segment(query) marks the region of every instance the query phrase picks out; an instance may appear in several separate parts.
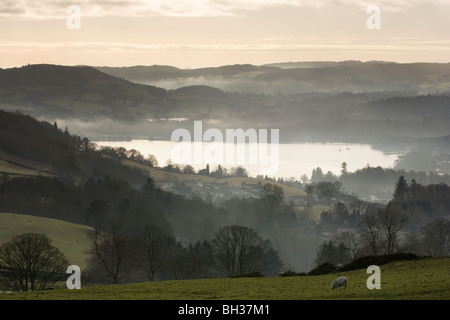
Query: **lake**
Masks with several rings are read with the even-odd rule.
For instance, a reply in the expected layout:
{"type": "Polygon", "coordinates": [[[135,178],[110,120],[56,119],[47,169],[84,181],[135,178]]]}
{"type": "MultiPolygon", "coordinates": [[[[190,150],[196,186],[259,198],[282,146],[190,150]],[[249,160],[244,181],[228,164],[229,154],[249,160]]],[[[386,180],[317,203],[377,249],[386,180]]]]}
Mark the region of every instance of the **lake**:
{"type": "Polygon", "coordinates": [[[209,162],[211,170],[215,169],[219,163],[224,167],[228,169],[239,166],[246,168],[250,176],[255,177],[260,174],[272,177],[294,178],[298,180],[304,173],[310,178],[313,169],[320,167],[325,174],[329,171],[337,175],[340,174],[342,162],[347,162],[347,170],[351,172],[369,165],[373,167],[380,166],[385,168],[393,167],[399,154],[387,154],[375,149],[366,144],[340,143],[282,143],[274,146],[267,142],[267,146],[248,143],[242,144],[220,144],[212,142],[191,142],[136,140],[130,141],[94,141],[98,146],[123,147],[128,150],[134,149],[139,151],[145,157],[151,154],[157,158],[160,167],[165,166],[169,160],[182,165],[190,164],[195,170],[204,169],[209,162]]]}

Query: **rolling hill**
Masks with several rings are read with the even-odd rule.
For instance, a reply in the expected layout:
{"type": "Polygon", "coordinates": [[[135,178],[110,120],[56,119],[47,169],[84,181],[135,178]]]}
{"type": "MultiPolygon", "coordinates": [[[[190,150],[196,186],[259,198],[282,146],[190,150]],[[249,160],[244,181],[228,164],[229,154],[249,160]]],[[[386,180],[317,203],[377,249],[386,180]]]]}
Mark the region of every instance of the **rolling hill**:
{"type": "Polygon", "coordinates": [[[157,85],[172,89],[191,84],[207,84],[225,91],[239,92],[243,93],[247,92],[286,93],[323,92],[333,93],[340,92],[409,91],[428,92],[446,91],[450,90],[450,64],[440,63],[399,63],[380,61],[344,61],[338,62],[328,61],[304,62],[277,63],[260,66],[246,64],[192,69],[180,69],[168,66],[99,67],[96,68],[108,74],[117,76],[134,82],[157,85]]]}
{"type": "Polygon", "coordinates": [[[88,236],[88,232],[91,228],[83,225],[66,222],[56,219],[9,213],[0,213],[0,245],[9,241],[13,236],[25,233],[39,233],[46,234],[52,240],[52,244],[64,253],[70,264],[74,264],[79,266],[83,269],[86,265],[86,260],[88,257],[87,251],[90,246],[90,241],[88,236]]]}
{"type": "Polygon", "coordinates": [[[139,112],[151,117],[155,103],[161,104],[167,94],[166,90],[150,86],[143,86],[103,73],[92,67],[77,67],[42,64],[0,70],[0,93],[1,101],[0,108],[7,110],[13,110],[18,109],[34,116],[75,117],[87,120],[99,117],[104,117],[124,119],[131,119],[129,109],[123,110],[124,105],[139,112]]]}

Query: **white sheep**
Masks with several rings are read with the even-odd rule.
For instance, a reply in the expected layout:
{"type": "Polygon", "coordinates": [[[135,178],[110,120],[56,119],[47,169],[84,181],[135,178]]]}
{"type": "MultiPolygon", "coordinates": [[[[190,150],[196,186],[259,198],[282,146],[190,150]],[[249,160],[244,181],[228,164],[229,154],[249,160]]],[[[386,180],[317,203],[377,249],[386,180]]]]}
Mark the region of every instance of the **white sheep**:
{"type": "Polygon", "coordinates": [[[348,281],[346,277],[342,276],[334,280],[331,286],[331,290],[335,289],[341,286],[345,287],[344,288],[344,290],[347,286],[347,281],[348,281]]]}

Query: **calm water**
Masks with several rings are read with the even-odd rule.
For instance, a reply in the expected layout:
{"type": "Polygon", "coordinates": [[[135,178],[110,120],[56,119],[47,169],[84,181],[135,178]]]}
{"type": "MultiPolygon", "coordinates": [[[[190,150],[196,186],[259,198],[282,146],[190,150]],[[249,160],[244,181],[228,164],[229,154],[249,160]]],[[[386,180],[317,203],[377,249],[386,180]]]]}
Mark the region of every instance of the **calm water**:
{"type": "Polygon", "coordinates": [[[208,162],[212,171],[220,164],[224,167],[229,169],[233,167],[242,166],[246,168],[251,176],[255,176],[259,174],[266,174],[271,177],[279,177],[299,179],[301,175],[305,174],[310,178],[313,169],[320,167],[324,173],[330,171],[335,174],[340,174],[341,164],[346,161],[348,171],[354,171],[368,165],[372,166],[393,167],[398,155],[394,154],[386,154],[380,151],[372,149],[370,145],[360,144],[334,143],[302,143],[280,144],[275,147],[268,142],[267,146],[245,144],[245,154],[239,152],[237,145],[221,145],[205,142],[199,142],[195,147],[193,143],[181,143],[172,141],[131,140],[133,141],[96,141],[98,146],[122,147],[128,150],[135,149],[141,152],[146,158],[150,153],[157,158],[160,166],[165,166],[169,158],[174,163],[189,164],[196,170],[205,168],[208,162]],[[239,163],[238,154],[243,157],[239,163]],[[234,154],[234,160],[230,159],[234,154]]]}

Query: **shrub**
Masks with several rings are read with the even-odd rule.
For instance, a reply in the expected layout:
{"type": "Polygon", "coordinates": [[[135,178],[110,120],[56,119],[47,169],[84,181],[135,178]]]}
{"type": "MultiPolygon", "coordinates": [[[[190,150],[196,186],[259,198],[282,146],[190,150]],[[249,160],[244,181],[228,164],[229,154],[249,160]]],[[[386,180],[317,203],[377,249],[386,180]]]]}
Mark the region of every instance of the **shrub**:
{"type": "Polygon", "coordinates": [[[256,271],[254,272],[248,273],[234,276],[233,278],[239,278],[256,277],[266,277],[260,272],[256,271]]]}
{"type": "Polygon", "coordinates": [[[376,256],[371,255],[358,258],[349,263],[344,265],[339,271],[347,271],[366,268],[371,265],[381,265],[389,263],[394,261],[405,260],[414,260],[422,258],[412,253],[396,253],[392,254],[376,256]]]}
{"type": "Polygon", "coordinates": [[[293,270],[288,270],[284,272],[282,272],[278,275],[281,277],[296,276],[304,276],[307,274],[304,272],[300,272],[300,273],[292,271],[293,270]]]}
{"type": "Polygon", "coordinates": [[[326,262],[319,265],[315,268],[307,273],[309,274],[307,275],[319,275],[332,273],[336,271],[336,267],[332,264],[328,262],[326,262]]]}

